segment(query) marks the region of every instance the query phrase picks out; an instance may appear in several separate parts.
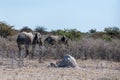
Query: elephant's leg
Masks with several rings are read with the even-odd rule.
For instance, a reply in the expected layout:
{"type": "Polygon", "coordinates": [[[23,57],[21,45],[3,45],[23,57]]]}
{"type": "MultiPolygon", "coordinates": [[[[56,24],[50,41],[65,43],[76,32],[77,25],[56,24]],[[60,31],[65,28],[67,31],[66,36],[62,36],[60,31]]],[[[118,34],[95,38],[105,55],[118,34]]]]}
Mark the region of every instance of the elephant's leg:
{"type": "Polygon", "coordinates": [[[26,51],[25,59],[29,54],[29,46],[27,44],[25,47],[25,53],[26,51]]]}
{"type": "Polygon", "coordinates": [[[40,50],[39,53],[39,63],[43,63],[45,59],[44,56],[45,58],[46,50],[40,50]]]}
{"type": "Polygon", "coordinates": [[[22,57],[21,56],[21,49],[22,51],[21,45],[18,45],[19,50],[18,54],[18,58],[22,57]]]}
{"type": "Polygon", "coordinates": [[[34,52],[36,45],[32,45],[32,47],[31,58],[35,57],[34,56],[34,52]]]}
{"type": "Polygon", "coordinates": [[[23,60],[21,50],[22,50],[22,46],[20,45],[18,45],[19,50],[18,57],[19,58],[18,62],[18,66],[21,67],[23,66],[23,60]]]}

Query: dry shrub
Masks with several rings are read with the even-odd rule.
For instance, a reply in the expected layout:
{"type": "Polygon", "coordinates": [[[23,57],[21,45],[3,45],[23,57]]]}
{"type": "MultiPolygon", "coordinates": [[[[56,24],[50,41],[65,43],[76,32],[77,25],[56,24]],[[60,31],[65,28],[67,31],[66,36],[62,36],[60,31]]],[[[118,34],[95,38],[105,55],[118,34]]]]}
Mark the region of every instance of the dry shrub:
{"type": "MultiPolygon", "coordinates": [[[[102,59],[107,60],[120,61],[120,42],[119,44],[120,40],[118,39],[112,39],[112,41],[106,41],[102,39],[87,38],[83,38],[79,41],[72,41],[70,42],[70,46],[64,45],[65,44],[59,45],[54,45],[47,48],[46,49],[43,45],[42,48],[36,47],[35,53],[34,53],[37,58],[39,57],[40,58],[42,57],[46,59],[50,58],[53,59],[58,59],[62,58],[65,54],[69,54],[73,56],[77,59],[102,59]]],[[[17,55],[18,51],[17,45],[16,42],[16,36],[13,36],[13,37],[6,39],[0,37],[0,55],[3,55],[3,57],[9,57],[13,54],[15,56],[17,55]]]]}
{"type": "Polygon", "coordinates": [[[102,59],[109,60],[120,61],[120,57],[119,59],[120,55],[120,51],[119,47],[120,49],[120,43],[119,45],[120,40],[118,39],[113,39],[111,42],[102,40],[103,39],[99,39],[87,38],[89,39],[83,38],[80,42],[76,43],[73,44],[76,45],[72,50],[74,54],[72,55],[75,55],[76,58],[89,59],[87,58],[96,59],[102,59]]]}
{"type": "Polygon", "coordinates": [[[61,45],[53,47],[48,47],[50,48],[46,50],[46,54],[48,57],[48,54],[50,59],[51,57],[56,59],[57,57],[57,59],[63,57],[65,53],[66,54],[69,54],[73,56],[78,59],[98,59],[107,60],[120,61],[120,51],[119,47],[120,49],[120,43],[119,45],[120,40],[118,39],[114,39],[110,42],[111,41],[105,41],[101,39],[85,38],[84,38],[80,41],[72,41],[72,44],[69,46],[68,47],[64,45],[61,46],[61,45]]]}
{"type": "Polygon", "coordinates": [[[10,64],[10,68],[11,66],[13,69],[14,65],[15,63],[16,65],[17,59],[16,61],[16,56],[18,51],[15,40],[12,40],[12,41],[8,39],[4,38],[1,38],[0,36],[0,63],[4,65],[10,64]]]}
{"type": "Polygon", "coordinates": [[[15,56],[18,51],[15,40],[11,41],[9,39],[1,38],[0,36],[0,56],[5,57],[11,57],[15,56]]]}

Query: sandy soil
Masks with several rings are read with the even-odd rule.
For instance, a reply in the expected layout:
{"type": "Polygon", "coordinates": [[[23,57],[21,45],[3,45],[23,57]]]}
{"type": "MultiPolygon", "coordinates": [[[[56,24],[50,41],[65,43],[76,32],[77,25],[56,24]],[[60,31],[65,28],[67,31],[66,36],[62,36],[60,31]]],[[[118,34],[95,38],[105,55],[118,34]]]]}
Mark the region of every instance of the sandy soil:
{"type": "Polygon", "coordinates": [[[48,67],[50,63],[51,62],[55,63],[57,61],[53,60],[47,60],[43,62],[45,63],[38,63],[38,60],[31,60],[25,59],[24,62],[24,67],[18,67],[17,62],[9,59],[7,60],[2,60],[2,62],[0,62],[0,80],[120,80],[120,62],[105,61],[99,60],[84,60],[86,61],[77,60],[79,67],[80,68],[58,68],[48,67]]]}

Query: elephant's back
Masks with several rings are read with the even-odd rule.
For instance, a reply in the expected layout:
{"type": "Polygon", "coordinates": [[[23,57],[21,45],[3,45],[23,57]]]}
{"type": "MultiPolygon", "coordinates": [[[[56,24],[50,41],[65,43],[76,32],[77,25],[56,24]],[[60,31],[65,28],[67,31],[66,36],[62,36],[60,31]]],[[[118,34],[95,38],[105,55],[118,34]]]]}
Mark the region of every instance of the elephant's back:
{"type": "Polygon", "coordinates": [[[19,35],[18,33],[17,39],[17,43],[20,44],[31,44],[31,42],[30,38],[26,35],[22,33],[20,33],[19,35]]]}

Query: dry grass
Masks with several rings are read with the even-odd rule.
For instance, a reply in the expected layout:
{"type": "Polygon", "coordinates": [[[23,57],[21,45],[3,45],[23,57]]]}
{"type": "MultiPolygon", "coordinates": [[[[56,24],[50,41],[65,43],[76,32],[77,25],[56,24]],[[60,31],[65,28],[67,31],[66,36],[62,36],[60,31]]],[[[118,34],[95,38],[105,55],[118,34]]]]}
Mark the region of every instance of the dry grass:
{"type": "Polygon", "coordinates": [[[82,40],[78,42],[74,41],[71,44],[71,46],[67,47],[63,45],[59,46],[55,46],[51,48],[51,47],[47,49],[43,47],[42,46],[41,50],[38,48],[37,47],[35,51],[36,59],[32,60],[24,59],[24,65],[23,67],[19,67],[18,62],[18,58],[16,57],[18,52],[18,50],[16,42],[16,36],[14,36],[7,39],[1,38],[0,39],[0,80],[120,80],[120,61],[120,43],[119,45],[120,40],[116,39],[112,40],[111,42],[107,42],[101,39],[83,38],[82,40]],[[65,54],[70,54],[79,60],[77,60],[79,67],[80,68],[54,68],[48,67],[50,63],[51,62],[55,62],[57,61],[53,59],[59,59],[65,54]],[[45,59],[44,63],[39,63],[38,59],[40,52],[40,51],[45,54],[44,59],[45,59]],[[88,60],[83,60],[86,58],[88,60]],[[105,60],[109,60],[110,61],[105,61],[105,60]],[[114,62],[114,61],[118,61],[119,62],[114,62]]]}
{"type": "MultiPolygon", "coordinates": [[[[44,54],[44,58],[60,59],[60,58],[64,56],[64,54],[70,54],[76,58],[79,59],[96,59],[107,60],[118,61],[119,63],[120,59],[120,51],[119,47],[120,49],[120,43],[119,45],[120,40],[118,39],[113,39],[113,40],[109,42],[110,41],[105,41],[101,39],[85,38],[83,38],[79,41],[70,41],[70,46],[61,45],[57,45],[56,47],[56,45],[52,47],[46,48],[42,46],[42,48],[36,47],[36,49],[34,55],[37,57],[39,57],[41,53],[44,54]]],[[[4,56],[5,57],[16,57],[16,56],[18,52],[18,50],[16,42],[16,37],[18,36],[11,36],[13,37],[8,37],[8,39],[5,39],[0,37],[0,55],[4,56]]],[[[42,39],[45,39],[46,35],[44,35],[42,39]]]]}
{"type": "Polygon", "coordinates": [[[58,68],[48,67],[51,61],[52,62],[57,62],[54,60],[50,60],[50,59],[45,61],[44,63],[38,63],[38,61],[36,60],[31,60],[25,59],[24,62],[24,67],[21,67],[21,68],[16,65],[18,63],[15,63],[11,65],[10,61],[5,59],[4,58],[4,62],[1,66],[0,64],[0,80],[120,80],[120,63],[118,62],[107,61],[97,60],[88,60],[80,61],[82,60],[77,60],[79,67],[80,68],[58,68]]]}

